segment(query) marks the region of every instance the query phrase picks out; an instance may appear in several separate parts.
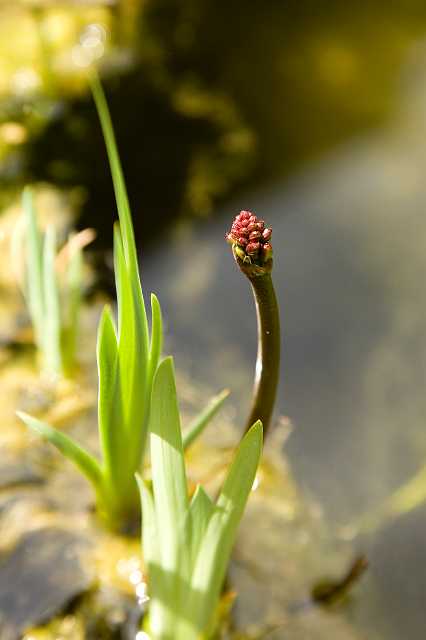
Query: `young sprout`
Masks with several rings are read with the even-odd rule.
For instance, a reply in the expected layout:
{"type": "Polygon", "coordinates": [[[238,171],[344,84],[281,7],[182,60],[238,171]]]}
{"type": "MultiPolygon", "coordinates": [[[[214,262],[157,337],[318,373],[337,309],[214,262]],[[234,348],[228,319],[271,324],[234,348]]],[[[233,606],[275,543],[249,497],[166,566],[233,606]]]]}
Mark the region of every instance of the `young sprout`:
{"type": "Polygon", "coordinates": [[[252,405],[250,413],[246,423],[246,431],[257,420],[261,420],[265,434],[269,428],[274,406],[279,376],[280,356],[280,328],[279,311],[271,274],[273,265],[271,240],[272,230],[266,227],[264,221],[259,219],[252,213],[248,211],[242,211],[235,217],[230,231],[225,238],[231,244],[234,258],[242,273],[249,279],[253,292],[257,314],[258,336],[258,347],[252,405]]]}
{"type": "MultiPolygon", "coordinates": [[[[140,517],[140,502],[134,473],[140,470],[144,455],[151,404],[152,382],[159,362],[162,346],[162,322],[160,306],[155,294],[151,294],[151,331],[149,332],[144,300],[141,285],[134,234],[128,198],[112,125],[104,93],[98,79],[93,77],[92,89],[106,144],[115,193],[119,220],[114,229],[114,267],[117,295],[117,323],[108,306],[104,308],[98,329],[97,354],[99,383],[98,406],[98,423],[101,461],[68,436],[47,424],[21,412],[17,414],[27,425],[59,449],[84,474],[95,490],[97,511],[111,529],[125,531],[131,530],[140,517]]],[[[192,423],[187,436],[189,445],[220,407],[228,394],[223,393],[216,397],[205,411],[192,423]]]]}
{"type": "Polygon", "coordinates": [[[35,344],[39,353],[43,372],[54,378],[71,373],[76,366],[76,350],[81,308],[82,274],[83,260],[82,253],[83,247],[93,240],[93,232],[88,230],[70,237],[67,243],[58,255],[55,228],[50,224],[43,234],[39,228],[31,188],[24,189],[22,201],[24,214],[23,223],[24,273],[22,288],[33,327],[35,344]]]}
{"type": "Polygon", "coordinates": [[[190,500],[188,493],[184,456],[172,358],[167,358],[159,366],[154,379],[150,425],[150,439],[152,474],[152,488],[138,476],[143,514],[142,528],[143,555],[148,577],[149,609],[144,628],[151,640],[197,640],[211,638],[216,630],[219,599],[237,530],[256,475],[262,448],[262,425],[258,420],[242,439],[217,500],[213,501],[199,485],[190,500]]]}

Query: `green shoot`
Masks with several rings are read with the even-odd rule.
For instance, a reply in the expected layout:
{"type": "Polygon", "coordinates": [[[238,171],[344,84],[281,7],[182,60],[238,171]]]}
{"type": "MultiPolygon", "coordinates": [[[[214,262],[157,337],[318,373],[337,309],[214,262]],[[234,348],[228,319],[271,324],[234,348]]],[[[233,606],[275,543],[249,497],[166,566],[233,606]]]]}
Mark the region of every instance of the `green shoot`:
{"type": "Polygon", "coordinates": [[[68,254],[62,278],[58,272],[57,264],[58,260],[56,233],[52,225],[48,226],[44,235],[39,229],[31,190],[27,187],[24,191],[22,200],[24,215],[24,241],[25,273],[23,290],[34,332],[34,339],[40,358],[43,372],[53,378],[72,372],[76,363],[76,353],[81,301],[82,275],[82,246],[71,237],[65,247],[68,254]]]}
{"type": "MultiPolygon", "coordinates": [[[[103,91],[98,79],[93,77],[92,89],[106,144],[115,193],[119,221],[114,228],[114,267],[117,296],[117,323],[108,307],[104,308],[98,328],[97,355],[99,385],[98,402],[98,421],[101,461],[85,450],[68,436],[42,422],[22,413],[18,414],[25,424],[55,446],[83,473],[94,488],[98,512],[108,526],[116,530],[130,530],[140,518],[140,503],[135,476],[143,464],[151,405],[152,386],[162,350],[162,321],[160,305],[155,295],[151,294],[151,333],[148,329],[148,323],[141,285],[133,227],[126,189],[109,112],[103,91]]],[[[188,436],[191,442],[203,429],[225,399],[223,395],[215,400],[193,425],[188,436]]],[[[72,295],[69,304],[73,314],[78,313],[79,299],[75,286],[80,267],[76,261],[70,274],[72,295]]],[[[51,309],[57,309],[51,282],[49,304],[51,309]]],[[[157,396],[153,399],[155,415],[162,400],[157,396]]],[[[52,319],[50,333],[57,330],[52,319]]],[[[34,234],[34,244],[37,248],[38,236],[34,234]]],[[[49,252],[45,261],[52,259],[49,252]]]]}
{"type": "Polygon", "coordinates": [[[188,495],[183,446],[172,359],[167,357],[159,366],[154,379],[150,423],[150,433],[152,476],[152,489],[138,476],[143,515],[143,529],[142,534],[144,558],[148,574],[150,603],[146,629],[152,640],[198,640],[211,638],[217,624],[216,615],[226,571],[239,524],[256,475],[262,448],[262,424],[257,421],[242,439],[216,502],[212,501],[202,487],[198,486],[191,500],[188,495]]]}

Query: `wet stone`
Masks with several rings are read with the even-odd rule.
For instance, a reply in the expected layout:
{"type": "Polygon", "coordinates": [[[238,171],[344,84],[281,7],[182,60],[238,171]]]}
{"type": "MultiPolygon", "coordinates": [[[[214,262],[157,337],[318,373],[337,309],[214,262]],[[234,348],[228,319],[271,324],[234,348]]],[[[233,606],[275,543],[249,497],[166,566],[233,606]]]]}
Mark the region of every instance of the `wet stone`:
{"type": "Polygon", "coordinates": [[[0,490],[7,489],[23,485],[44,484],[44,478],[34,469],[30,463],[22,461],[22,457],[20,460],[12,458],[6,459],[3,456],[2,464],[0,467],[0,490]]]}
{"type": "Polygon", "coordinates": [[[37,509],[46,513],[51,511],[55,506],[53,501],[43,494],[37,493],[31,490],[24,489],[22,490],[14,490],[10,492],[0,493],[0,524],[3,524],[2,519],[7,516],[14,507],[19,505],[21,508],[25,507],[28,511],[28,518],[34,509],[37,509]]]}
{"type": "Polygon", "coordinates": [[[18,640],[26,629],[47,621],[64,610],[78,596],[89,589],[92,583],[92,575],[83,567],[82,554],[88,543],[79,536],[67,531],[55,528],[47,528],[26,534],[11,552],[4,555],[0,562],[0,637],[4,640],[18,640]]]}

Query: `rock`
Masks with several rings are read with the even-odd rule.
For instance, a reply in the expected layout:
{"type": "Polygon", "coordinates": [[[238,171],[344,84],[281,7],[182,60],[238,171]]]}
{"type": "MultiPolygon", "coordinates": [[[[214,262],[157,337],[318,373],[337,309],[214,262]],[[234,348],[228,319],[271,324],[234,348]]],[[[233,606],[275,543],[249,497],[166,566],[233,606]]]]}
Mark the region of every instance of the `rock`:
{"type": "Polygon", "coordinates": [[[25,461],[11,457],[5,459],[2,457],[2,463],[0,467],[0,490],[7,489],[18,486],[25,485],[44,484],[44,479],[30,464],[25,461]]]}
{"type": "Polygon", "coordinates": [[[83,565],[81,555],[87,545],[83,538],[68,531],[54,528],[46,528],[26,534],[11,552],[5,555],[0,563],[0,637],[4,640],[18,640],[26,629],[49,620],[64,610],[70,602],[88,589],[92,583],[92,575],[83,565]]]}

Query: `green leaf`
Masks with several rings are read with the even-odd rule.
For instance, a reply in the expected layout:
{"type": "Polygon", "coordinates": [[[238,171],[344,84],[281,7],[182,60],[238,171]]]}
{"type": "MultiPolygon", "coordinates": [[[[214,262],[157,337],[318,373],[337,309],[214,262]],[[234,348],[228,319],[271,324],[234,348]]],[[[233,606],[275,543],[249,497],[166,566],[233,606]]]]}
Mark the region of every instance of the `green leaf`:
{"type": "Polygon", "coordinates": [[[120,429],[122,425],[121,414],[121,399],[118,378],[119,374],[118,367],[118,349],[114,323],[110,308],[105,306],[102,313],[98,328],[97,353],[99,386],[98,403],[98,423],[101,446],[102,456],[106,471],[109,478],[114,478],[119,470],[117,464],[121,467],[120,452],[123,445],[120,429]]]}
{"type": "Polygon", "coordinates": [[[52,444],[80,470],[92,484],[97,492],[101,491],[102,477],[102,472],[99,462],[90,454],[72,439],[60,431],[41,421],[23,412],[18,411],[17,415],[27,426],[52,444]]]}
{"type": "Polygon", "coordinates": [[[30,188],[26,187],[23,192],[22,202],[23,206],[25,219],[26,243],[26,281],[24,289],[29,311],[33,325],[36,343],[39,349],[42,350],[44,341],[43,336],[44,302],[42,258],[42,244],[41,235],[37,225],[32,192],[30,188]]]}
{"type": "Polygon", "coordinates": [[[126,187],[112,123],[104,92],[96,72],[91,75],[91,86],[99,117],[107,150],[119,216],[122,228],[124,249],[126,260],[132,274],[138,273],[138,265],[136,248],[129,204],[126,187]]]}
{"type": "MultiPolygon", "coordinates": [[[[136,373],[135,369],[140,363],[137,359],[138,355],[137,348],[138,344],[134,298],[129,275],[124,256],[122,241],[119,227],[116,223],[114,227],[114,267],[116,279],[118,315],[118,344],[121,375],[122,394],[125,423],[124,427],[130,429],[128,422],[132,419],[132,404],[135,400],[134,386],[136,373]]],[[[142,387],[136,396],[139,400],[145,393],[144,387],[146,375],[142,373],[138,382],[142,387]]],[[[139,406],[139,418],[144,410],[139,406]]]]}
{"type": "Polygon", "coordinates": [[[134,234],[128,197],[112,123],[104,92],[96,72],[91,75],[91,86],[103,133],[107,150],[113,182],[123,241],[124,254],[130,277],[135,299],[136,311],[142,332],[144,357],[147,357],[148,345],[148,327],[143,297],[140,283],[138,263],[134,234]]]}
{"type": "Polygon", "coordinates": [[[142,543],[144,563],[150,573],[150,567],[156,566],[159,560],[158,539],[158,534],[156,524],[156,517],[153,497],[151,491],[147,486],[139,474],[136,474],[136,478],[139,488],[141,498],[142,510],[142,543]]]}
{"type": "Polygon", "coordinates": [[[151,315],[152,319],[151,324],[151,340],[149,360],[149,369],[148,378],[152,380],[158,365],[162,350],[163,337],[162,316],[159,300],[155,294],[151,293],[151,315]]]}
{"type": "Polygon", "coordinates": [[[217,413],[229,395],[230,391],[226,389],[214,397],[213,397],[207,406],[191,423],[183,437],[183,443],[184,449],[187,449],[202,432],[217,413]]]}
{"type": "Polygon", "coordinates": [[[190,564],[193,569],[203,539],[208,526],[209,520],[214,511],[214,505],[210,498],[201,485],[198,485],[191,501],[188,514],[190,519],[189,529],[189,533],[191,549],[191,560],[190,564]]]}
{"type": "Polygon", "coordinates": [[[157,524],[161,554],[161,566],[165,571],[177,572],[177,555],[179,546],[175,530],[182,526],[188,503],[187,483],[185,470],[183,450],[174,374],[173,361],[169,356],[160,364],[154,377],[150,420],[151,460],[155,507],[158,520],[157,524]]]}
{"type": "Polygon", "coordinates": [[[62,370],[61,339],[61,323],[59,295],[55,264],[56,252],[56,231],[51,224],[46,231],[44,243],[43,260],[43,278],[45,308],[44,323],[44,345],[45,366],[47,371],[59,374],[62,370]]]}
{"type": "Polygon", "coordinates": [[[246,503],[254,481],[260,458],[262,447],[262,425],[259,421],[254,424],[241,441],[216,504],[214,512],[210,518],[206,532],[198,553],[191,584],[194,594],[201,592],[204,597],[200,599],[195,597],[187,606],[200,632],[205,632],[212,620],[223,582],[231,551],[235,540],[237,529],[243,514],[246,503]]]}
{"type": "MultiPolygon", "coordinates": [[[[121,354],[126,350],[130,343],[135,364],[127,369],[125,375],[123,366],[121,369],[127,380],[122,380],[124,396],[128,401],[126,412],[128,427],[132,432],[132,436],[130,446],[133,457],[130,467],[135,468],[135,464],[140,464],[145,445],[148,423],[149,408],[151,389],[148,383],[148,324],[140,280],[137,255],[128,197],[109,110],[102,87],[96,72],[91,75],[91,86],[103,132],[108,155],[120,222],[120,230],[122,237],[122,246],[127,273],[128,282],[132,290],[135,327],[133,345],[128,338],[121,345],[121,326],[119,331],[120,353],[120,362],[124,361],[121,354]]],[[[120,313],[121,302],[119,302],[119,317],[120,313]]],[[[123,294],[118,290],[118,296],[123,294]]],[[[120,279],[119,290],[122,283],[120,279]]]]}

